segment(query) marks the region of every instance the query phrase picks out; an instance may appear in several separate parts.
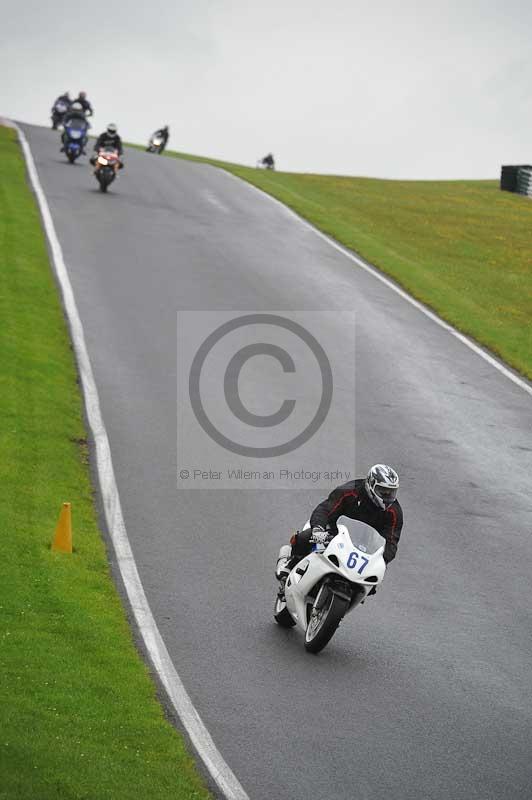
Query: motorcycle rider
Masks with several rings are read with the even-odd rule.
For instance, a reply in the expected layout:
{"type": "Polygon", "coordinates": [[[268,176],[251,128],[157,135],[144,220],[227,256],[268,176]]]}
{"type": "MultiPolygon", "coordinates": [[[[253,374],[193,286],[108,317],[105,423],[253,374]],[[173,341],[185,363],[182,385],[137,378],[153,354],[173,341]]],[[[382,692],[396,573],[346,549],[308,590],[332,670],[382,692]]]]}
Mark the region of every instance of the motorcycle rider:
{"type": "Polygon", "coordinates": [[[151,138],[152,140],[158,137],[163,138],[163,145],[161,151],[166,147],[169,137],[169,126],[165,124],[165,126],[155,131],[151,138]]]}
{"type": "Polygon", "coordinates": [[[64,92],[64,93],[57,97],[52,106],[52,111],[53,111],[56,105],[60,102],[65,103],[68,107],[71,105],[72,101],[71,99],[68,91],[64,92]]]}
{"type": "Polygon", "coordinates": [[[270,169],[274,169],[275,165],[275,163],[274,158],[272,153],[268,153],[261,161],[261,162],[266,168],[270,169]]]}
{"type": "MultiPolygon", "coordinates": [[[[312,544],[326,545],[337,532],[337,521],[341,515],[361,521],[376,529],[386,541],[383,557],[387,565],[395,558],[403,523],[402,509],[396,497],[399,486],[399,479],[395,469],[383,464],[376,464],[370,468],[366,477],[348,482],[335,488],[314,510],[310,519],[310,527],[297,532],[290,538],[291,556],[280,554],[276,569],[276,576],[281,583],[280,593],[284,592],[284,583],[289,573],[300,560],[311,552],[312,544]]],[[[375,594],[374,586],[369,594],[375,594]]]]}
{"type": "Polygon", "coordinates": [[[68,91],[59,96],[54,102],[51,109],[52,122],[53,124],[52,126],[54,130],[62,121],[64,115],[55,110],[58,103],[63,103],[68,110],[72,102],[68,91]]]}
{"type": "Polygon", "coordinates": [[[85,91],[80,91],[78,96],[74,102],[80,103],[83,109],[84,113],[88,116],[92,116],[94,113],[90,102],[88,101],[87,96],[85,91]]]}
{"type": "MultiPolygon", "coordinates": [[[[68,140],[67,127],[71,124],[73,120],[79,120],[84,122],[88,130],[89,125],[86,118],[82,105],[78,102],[74,101],[64,116],[63,121],[63,126],[62,141],[63,145],[60,152],[64,152],[66,144],[68,140]]],[[[83,147],[83,153],[85,153],[85,146],[87,143],[87,137],[85,136],[82,143],[83,147]]]]}
{"type": "MultiPolygon", "coordinates": [[[[94,149],[97,154],[100,149],[104,149],[106,148],[116,150],[120,158],[120,168],[124,167],[122,159],[123,151],[122,140],[118,133],[116,124],[110,123],[102,134],[98,138],[95,143],[94,149]]],[[[90,160],[91,164],[95,164],[96,160],[96,156],[92,156],[90,160]]]]}

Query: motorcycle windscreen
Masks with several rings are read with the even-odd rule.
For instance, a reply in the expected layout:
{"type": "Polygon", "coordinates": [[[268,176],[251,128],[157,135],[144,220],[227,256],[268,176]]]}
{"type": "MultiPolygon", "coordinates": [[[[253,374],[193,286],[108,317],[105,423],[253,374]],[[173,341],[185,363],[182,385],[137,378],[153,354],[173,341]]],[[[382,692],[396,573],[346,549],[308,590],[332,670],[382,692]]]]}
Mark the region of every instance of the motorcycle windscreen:
{"type": "Polygon", "coordinates": [[[337,524],[342,524],[348,529],[350,537],[354,546],[363,553],[374,554],[380,548],[385,546],[386,542],[384,538],[373,528],[365,523],[343,516],[338,519],[337,524]]]}
{"type": "Polygon", "coordinates": [[[87,127],[87,123],[79,118],[74,118],[68,121],[68,128],[74,130],[85,131],[87,127]]]}

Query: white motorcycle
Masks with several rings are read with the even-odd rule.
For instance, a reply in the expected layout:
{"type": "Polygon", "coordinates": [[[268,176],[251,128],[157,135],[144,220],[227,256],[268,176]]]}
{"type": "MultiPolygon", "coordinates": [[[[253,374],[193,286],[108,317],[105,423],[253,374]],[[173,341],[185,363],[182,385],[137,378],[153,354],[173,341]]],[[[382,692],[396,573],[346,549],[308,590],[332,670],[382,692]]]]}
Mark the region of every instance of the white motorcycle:
{"type": "Polygon", "coordinates": [[[166,143],[162,135],[158,134],[153,134],[150,139],[147,147],[146,152],[161,154],[165,148],[166,143]]]}
{"type": "MultiPolygon", "coordinates": [[[[370,591],[382,582],[387,567],[383,557],[386,541],[375,529],[362,522],[342,517],[337,524],[338,532],[327,545],[312,544],[314,551],[297,563],[288,576],[276,599],[274,617],[278,624],[283,627],[299,626],[305,632],[305,647],[309,652],[318,653],[327,645],[346,614],[365,601],[370,591]]],[[[291,549],[288,544],[280,549],[279,559],[290,555],[291,549]]],[[[304,529],[310,527],[308,522],[304,529]]]]}
{"type": "Polygon", "coordinates": [[[51,115],[52,125],[52,129],[55,130],[61,125],[64,117],[69,108],[69,103],[63,100],[58,100],[54,105],[52,109],[51,115]]]}

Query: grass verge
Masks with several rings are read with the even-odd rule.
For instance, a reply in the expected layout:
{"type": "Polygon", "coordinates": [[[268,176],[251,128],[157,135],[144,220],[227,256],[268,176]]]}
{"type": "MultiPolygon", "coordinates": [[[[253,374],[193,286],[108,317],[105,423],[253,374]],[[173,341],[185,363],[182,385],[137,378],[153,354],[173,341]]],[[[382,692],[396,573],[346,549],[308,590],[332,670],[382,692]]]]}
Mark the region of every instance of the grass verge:
{"type": "Polygon", "coordinates": [[[220,166],[274,196],[324,232],[361,255],[400,284],[412,295],[437,312],[440,316],[499,356],[518,371],[532,380],[532,203],[530,199],[500,191],[497,181],[396,181],[263,171],[217,160],[168,151],[167,155],[220,166]]]}
{"type": "Polygon", "coordinates": [[[0,525],[2,531],[0,613],[0,799],[43,800],[146,798],[208,799],[209,795],[180,736],[165,718],[147,669],[136,651],[125,614],[109,574],[105,548],[97,526],[87,460],[86,437],[72,351],[49,262],[36,205],[25,181],[25,169],[14,131],[0,127],[0,420],[0,525]],[[72,501],[75,553],[71,556],[52,553],[49,547],[62,501],[72,501]]]}

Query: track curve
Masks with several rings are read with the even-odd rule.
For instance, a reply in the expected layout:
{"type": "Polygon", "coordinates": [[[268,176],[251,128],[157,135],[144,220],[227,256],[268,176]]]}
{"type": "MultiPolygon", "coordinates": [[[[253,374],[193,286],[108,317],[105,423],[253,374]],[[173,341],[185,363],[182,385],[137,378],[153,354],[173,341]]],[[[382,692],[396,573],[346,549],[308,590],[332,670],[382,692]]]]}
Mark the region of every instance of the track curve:
{"type": "Polygon", "coordinates": [[[57,134],[24,125],[61,242],[84,328],[110,442],[128,533],[150,605],[181,678],[222,754],[253,800],[269,798],[421,798],[478,800],[525,797],[531,783],[530,748],[532,709],[529,687],[532,641],[527,588],[532,567],[530,476],[532,472],[531,397],[413,307],[252,188],[211,167],[128,151],[126,170],[103,198],[85,165],[69,166],[58,152],[57,134]],[[357,470],[377,461],[391,461],[400,471],[406,524],[397,559],[375,601],[344,625],[320,658],[305,654],[300,636],[272,624],[273,565],[279,544],[322,495],[312,492],[176,491],[176,309],[339,310],[348,306],[357,312],[357,470]]]}

